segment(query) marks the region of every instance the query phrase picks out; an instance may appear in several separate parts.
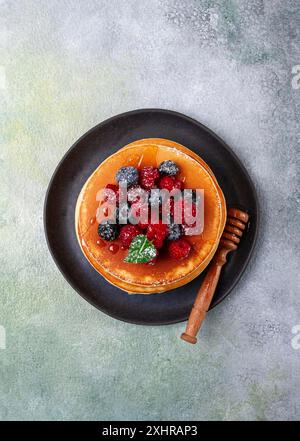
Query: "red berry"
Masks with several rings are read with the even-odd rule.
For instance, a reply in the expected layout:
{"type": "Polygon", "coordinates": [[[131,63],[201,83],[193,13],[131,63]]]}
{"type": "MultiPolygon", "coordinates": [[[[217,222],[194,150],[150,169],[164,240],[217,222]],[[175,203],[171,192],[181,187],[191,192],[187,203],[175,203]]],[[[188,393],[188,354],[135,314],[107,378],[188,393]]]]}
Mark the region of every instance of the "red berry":
{"type": "Polygon", "coordinates": [[[191,245],[184,239],[183,238],[176,240],[169,243],[168,250],[169,256],[177,260],[179,260],[185,258],[189,255],[191,249],[191,245]]]}
{"type": "Polygon", "coordinates": [[[126,224],[121,228],[119,237],[124,248],[129,248],[130,245],[133,238],[142,232],[140,230],[136,225],[132,225],[126,224]]]}
{"type": "Polygon", "coordinates": [[[154,246],[158,249],[162,247],[163,246],[163,242],[167,234],[167,225],[165,224],[160,223],[158,224],[150,224],[147,229],[147,238],[153,242],[154,246]]]}
{"type": "Polygon", "coordinates": [[[182,181],[181,181],[170,176],[164,176],[160,179],[159,184],[159,188],[161,189],[165,189],[169,191],[171,191],[174,189],[181,189],[183,185],[182,181]]]}
{"type": "Polygon", "coordinates": [[[140,185],[145,189],[149,190],[156,187],[156,181],[158,180],[159,176],[159,172],[157,168],[153,167],[143,167],[140,171],[140,185]]]}

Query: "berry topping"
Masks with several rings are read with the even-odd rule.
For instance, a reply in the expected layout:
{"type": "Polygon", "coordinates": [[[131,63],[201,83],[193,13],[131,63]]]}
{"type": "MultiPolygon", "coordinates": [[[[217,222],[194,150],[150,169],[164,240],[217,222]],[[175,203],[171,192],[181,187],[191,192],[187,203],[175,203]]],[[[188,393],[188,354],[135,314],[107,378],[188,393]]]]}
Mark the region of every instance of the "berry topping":
{"type": "Polygon", "coordinates": [[[159,223],[161,224],[150,224],[147,229],[147,238],[152,241],[153,241],[154,246],[158,249],[162,247],[163,246],[163,242],[166,237],[167,233],[167,225],[165,224],[159,223]]]}
{"type": "Polygon", "coordinates": [[[138,183],[139,175],[137,168],[130,166],[124,166],[126,167],[121,167],[118,171],[116,175],[116,179],[118,183],[127,183],[127,186],[130,187],[137,184],[138,183]]]}
{"type": "Polygon", "coordinates": [[[112,224],[109,220],[104,220],[99,224],[98,229],[98,233],[101,238],[107,241],[110,241],[115,240],[118,236],[119,230],[117,225],[116,224],[112,224]]]}
{"type": "Polygon", "coordinates": [[[185,258],[189,255],[191,248],[191,246],[185,239],[181,238],[177,240],[170,242],[168,248],[168,252],[170,256],[171,257],[177,260],[179,260],[185,258]]]}
{"type": "Polygon", "coordinates": [[[140,170],[140,184],[143,188],[148,190],[156,187],[156,182],[157,181],[159,177],[159,173],[157,168],[153,167],[145,167],[140,170]]]}
{"type": "Polygon", "coordinates": [[[119,237],[120,242],[109,245],[109,249],[113,254],[121,245],[121,249],[129,249],[128,254],[124,261],[128,263],[143,263],[149,265],[155,265],[157,258],[158,252],[165,244],[169,256],[177,260],[186,258],[191,250],[191,244],[182,236],[189,235],[189,231],[196,223],[194,219],[202,197],[196,194],[196,190],[192,189],[188,194],[183,193],[184,182],[176,178],[181,168],[173,161],[167,160],[160,163],[159,168],[148,166],[138,169],[132,166],[121,167],[116,174],[116,180],[119,185],[107,184],[104,190],[104,201],[113,202],[104,208],[106,217],[98,226],[98,235],[105,241],[113,241],[119,237]],[[170,194],[163,191],[161,195],[161,190],[168,190],[170,194]]]}
{"type": "Polygon", "coordinates": [[[179,168],[175,162],[170,160],[166,160],[161,163],[159,167],[159,173],[163,175],[172,176],[177,176],[175,175],[179,172],[179,168]]]}
{"type": "Polygon", "coordinates": [[[183,234],[183,229],[181,225],[179,224],[170,224],[168,225],[167,238],[169,240],[173,240],[171,241],[178,240],[183,234]]]}
{"type": "Polygon", "coordinates": [[[169,191],[171,191],[174,189],[181,189],[182,187],[182,182],[179,180],[178,180],[171,176],[164,176],[160,179],[159,184],[159,188],[161,189],[165,189],[169,191]]]}
{"type": "Polygon", "coordinates": [[[124,248],[129,248],[130,245],[134,237],[140,234],[141,232],[141,230],[135,225],[131,225],[127,224],[122,227],[120,231],[120,235],[119,237],[124,248]]]}

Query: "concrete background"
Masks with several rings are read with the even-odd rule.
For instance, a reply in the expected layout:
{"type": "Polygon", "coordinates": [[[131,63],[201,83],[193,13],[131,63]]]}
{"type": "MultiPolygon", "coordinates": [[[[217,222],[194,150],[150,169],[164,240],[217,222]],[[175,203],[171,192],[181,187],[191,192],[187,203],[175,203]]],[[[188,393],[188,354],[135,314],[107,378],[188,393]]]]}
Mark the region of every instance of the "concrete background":
{"type": "Polygon", "coordinates": [[[292,87],[292,67],[300,63],[299,43],[300,23],[299,1],[271,0],[224,1],[204,0],[1,0],[0,5],[1,28],[0,88],[1,111],[0,268],[1,301],[0,312],[0,416],[1,420],[30,419],[85,419],[250,420],[299,419],[300,345],[300,328],[299,287],[299,135],[300,89],[292,87]],[[170,108],[198,119],[224,138],[245,164],[258,190],[262,212],[262,226],[257,249],[248,270],[234,292],[208,316],[202,331],[200,344],[194,347],[185,344],[178,338],[184,325],[153,328],[125,324],[107,317],[82,300],[63,279],[47,251],[43,232],[42,215],[44,195],[55,166],[72,143],[92,126],[113,115],[133,109],[146,107],[170,108]]]}

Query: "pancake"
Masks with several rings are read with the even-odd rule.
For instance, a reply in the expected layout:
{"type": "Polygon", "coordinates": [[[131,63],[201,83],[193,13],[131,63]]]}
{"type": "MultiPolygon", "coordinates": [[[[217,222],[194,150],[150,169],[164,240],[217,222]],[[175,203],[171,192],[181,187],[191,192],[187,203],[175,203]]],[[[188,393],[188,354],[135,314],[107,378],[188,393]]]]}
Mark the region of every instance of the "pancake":
{"type": "Polygon", "coordinates": [[[182,145],[169,140],[154,138],[150,138],[136,141],[124,147],[103,161],[83,186],[76,205],[75,224],[76,232],[79,244],[85,256],[94,268],[108,281],[119,288],[129,293],[144,294],[159,293],[173,289],[183,285],[194,279],[206,268],[216,251],[226,220],[226,208],[225,199],[216,179],[208,165],[196,154],[182,145]],[[204,190],[204,228],[202,234],[184,237],[192,246],[189,256],[181,261],[172,260],[164,251],[154,265],[136,264],[123,262],[129,250],[122,249],[119,239],[112,242],[105,242],[98,237],[98,225],[95,214],[99,205],[96,196],[99,190],[109,184],[115,184],[115,174],[121,166],[132,166],[140,168],[147,166],[157,167],[164,160],[173,160],[180,168],[179,179],[184,180],[184,188],[194,189],[198,188],[204,190]]]}

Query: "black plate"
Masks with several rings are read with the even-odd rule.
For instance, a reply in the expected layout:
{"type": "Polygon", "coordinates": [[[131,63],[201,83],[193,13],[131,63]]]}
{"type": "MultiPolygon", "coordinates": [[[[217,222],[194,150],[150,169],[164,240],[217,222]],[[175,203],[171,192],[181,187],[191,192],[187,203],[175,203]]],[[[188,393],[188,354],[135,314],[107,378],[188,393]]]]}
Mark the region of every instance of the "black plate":
{"type": "Polygon", "coordinates": [[[59,164],[50,182],[45,201],[44,218],[45,233],[50,251],[58,267],[66,279],[77,292],[97,308],[115,318],[137,324],[158,325],[174,323],[186,320],[190,311],[197,291],[203,278],[203,274],[185,286],[162,294],[144,295],[129,295],[105,281],[87,261],[78,245],[74,227],[74,215],[77,198],[86,180],[104,159],[125,145],[138,139],[151,137],[166,138],[182,144],[198,153],[212,169],[224,193],[228,206],[234,206],[248,211],[251,217],[248,230],[244,235],[237,251],[229,254],[228,262],[223,268],[218,286],[212,302],[211,308],[223,300],[238,282],[248,262],[256,240],[258,224],[258,204],[255,190],[247,172],[237,157],[225,143],[210,130],[198,122],[184,115],[172,111],[155,109],[142,109],[115,116],[101,123],[87,132],[68,151],[59,164]]]}

